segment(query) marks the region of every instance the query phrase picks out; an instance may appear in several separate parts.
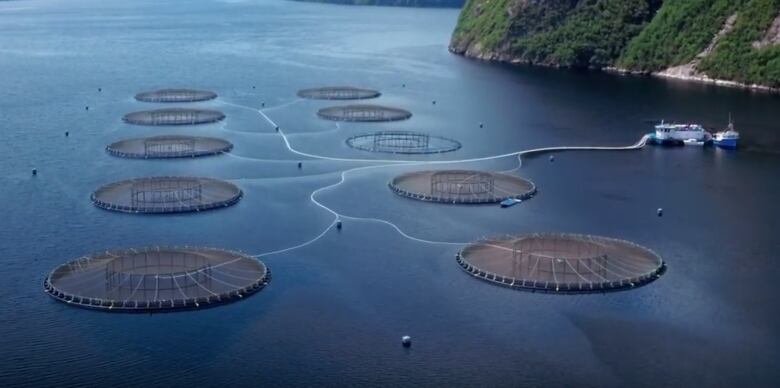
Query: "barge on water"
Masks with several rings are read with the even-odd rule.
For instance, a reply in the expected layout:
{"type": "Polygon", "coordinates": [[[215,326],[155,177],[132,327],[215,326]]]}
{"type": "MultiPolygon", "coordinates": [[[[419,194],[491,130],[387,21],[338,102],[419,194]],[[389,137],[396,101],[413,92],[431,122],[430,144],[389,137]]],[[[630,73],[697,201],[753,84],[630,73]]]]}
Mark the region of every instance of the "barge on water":
{"type": "Polygon", "coordinates": [[[736,149],[739,139],[739,134],[735,129],[730,119],[727,130],[713,134],[704,129],[703,125],[695,124],[667,124],[663,122],[655,126],[655,132],[648,134],[648,143],[651,144],[667,146],[679,146],[688,145],[697,146],[714,145],[723,148],[732,149],[736,149]]]}
{"type": "Polygon", "coordinates": [[[704,127],[698,124],[668,124],[663,122],[655,126],[655,132],[650,135],[650,140],[652,144],[671,146],[692,145],[703,145],[712,142],[712,135],[704,129],[704,127]]]}

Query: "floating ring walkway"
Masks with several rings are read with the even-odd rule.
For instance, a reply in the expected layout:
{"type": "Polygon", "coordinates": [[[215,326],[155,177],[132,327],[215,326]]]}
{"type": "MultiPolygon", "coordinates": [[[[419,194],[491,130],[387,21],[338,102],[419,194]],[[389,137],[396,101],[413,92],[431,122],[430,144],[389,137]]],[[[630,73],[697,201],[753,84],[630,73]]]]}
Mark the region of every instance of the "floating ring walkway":
{"type": "Polygon", "coordinates": [[[148,247],[143,248],[107,251],[88,255],[58,266],[44,280],[44,290],[55,299],[75,306],[105,311],[126,312],[152,312],[203,308],[240,300],[263,289],[270,280],[270,272],[263,262],[245,254],[221,249],[188,247],[148,247]]]}
{"type": "Polygon", "coordinates": [[[143,138],[126,139],[107,145],[106,150],[110,155],[124,158],[139,159],[162,159],[196,157],[215,155],[228,152],[233,148],[233,144],[223,139],[197,136],[175,135],[163,135],[143,138]]]}
{"type": "Polygon", "coordinates": [[[492,283],[513,288],[537,291],[569,293],[585,293],[627,289],[644,285],[660,277],[666,269],[665,263],[657,254],[649,249],[627,241],[606,237],[572,234],[531,234],[520,236],[484,240],[469,245],[456,255],[456,260],[463,270],[473,276],[492,283]]]}

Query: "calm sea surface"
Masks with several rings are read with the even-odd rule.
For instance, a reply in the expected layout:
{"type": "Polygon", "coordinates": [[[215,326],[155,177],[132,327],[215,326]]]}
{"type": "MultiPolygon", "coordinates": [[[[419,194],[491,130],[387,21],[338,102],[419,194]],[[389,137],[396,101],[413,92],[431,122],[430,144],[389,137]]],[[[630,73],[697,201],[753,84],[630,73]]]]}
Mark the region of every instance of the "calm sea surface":
{"type": "MultiPolygon", "coordinates": [[[[780,380],[780,205],[780,97],[678,82],[486,64],[451,55],[445,48],[459,12],[447,10],[333,6],[282,1],[32,0],[0,3],[0,386],[259,386],[263,385],[646,386],[776,386],[780,380]],[[391,221],[410,236],[434,241],[465,242],[497,234],[556,231],[599,234],[632,240],[656,250],[668,263],[668,272],[656,282],[632,291],[583,296],[538,294],[502,289],[466,276],[454,261],[457,245],[416,243],[384,223],[350,220],[305,248],[263,258],[274,274],[266,290],[239,303],[201,311],[148,315],[111,314],[78,309],[52,300],[42,290],[42,280],[53,267],[84,254],[110,248],[171,244],[216,246],[258,254],[310,241],[330,224],[334,217],[308,200],[312,190],[339,182],[341,172],[367,163],[310,160],[290,153],[272,127],[252,110],[264,102],[298,151],[343,158],[380,158],[348,148],[343,141],[350,135],[381,129],[409,129],[455,138],[464,144],[460,151],[423,160],[467,159],[544,146],[632,144],[652,128],[646,120],[664,119],[697,122],[721,129],[731,111],[747,145],[743,150],[645,148],[641,151],[560,153],[552,164],[546,156],[526,159],[518,173],[537,182],[539,196],[511,209],[426,204],[394,196],[385,185],[391,177],[412,167],[369,169],[348,174],[345,183],[322,192],[317,199],[341,214],[391,221]],[[233,181],[246,193],[238,206],[202,214],[171,216],[127,216],[93,208],[88,196],[98,186],[123,178],[176,174],[212,176],[233,181]],[[222,109],[229,118],[220,124],[168,129],[127,126],[120,121],[124,113],[153,106],[133,101],[134,93],[160,87],[194,87],[217,91],[219,100],[194,105],[222,109]],[[402,123],[370,125],[336,124],[317,119],[315,111],[329,103],[296,100],[298,88],[337,84],[373,87],[385,93],[377,102],[411,110],[415,117],[402,123]],[[103,147],[119,139],[165,132],[224,136],[235,144],[234,155],[179,161],[134,161],[108,157],[103,147]],[[414,337],[411,350],[399,346],[402,334],[414,337]]],[[[451,166],[497,170],[514,169],[517,160],[505,158],[451,166]]]]}

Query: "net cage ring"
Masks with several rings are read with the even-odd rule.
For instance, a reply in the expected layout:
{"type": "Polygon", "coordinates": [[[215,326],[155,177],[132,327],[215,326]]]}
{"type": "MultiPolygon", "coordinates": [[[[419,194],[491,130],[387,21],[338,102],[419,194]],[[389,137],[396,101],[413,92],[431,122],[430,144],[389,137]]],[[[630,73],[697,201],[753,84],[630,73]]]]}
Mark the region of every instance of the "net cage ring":
{"type": "Polygon", "coordinates": [[[455,140],[444,137],[409,131],[378,131],[380,132],[366,133],[352,136],[347,139],[346,143],[349,147],[365,151],[381,153],[406,154],[433,154],[451,152],[458,150],[462,147],[461,143],[455,140]]]}
{"type": "Polygon", "coordinates": [[[54,299],[76,306],[106,311],[141,312],[193,309],[208,307],[240,300],[263,289],[271,279],[270,272],[263,262],[254,257],[239,252],[214,248],[173,246],[169,247],[146,247],[99,252],[78,258],[54,268],[44,280],[44,291],[54,299]]]}
{"type": "Polygon", "coordinates": [[[221,111],[210,109],[182,108],[164,108],[160,109],[138,111],[129,113],[123,116],[123,121],[128,124],[150,126],[172,126],[193,125],[213,123],[223,120],[226,116],[221,111]]]}
{"type": "Polygon", "coordinates": [[[527,200],[534,196],[537,190],[535,184],[529,180],[516,176],[507,174],[474,170],[425,170],[405,173],[397,176],[388,183],[388,187],[395,193],[400,196],[422,201],[452,204],[488,204],[499,203],[508,199],[527,200]]]}
{"type": "Polygon", "coordinates": [[[346,86],[332,86],[330,87],[324,87],[305,89],[300,90],[297,94],[300,98],[326,100],[357,100],[377,98],[382,94],[379,91],[368,89],[346,86]]]}
{"type": "Polygon", "coordinates": [[[609,237],[575,234],[540,233],[517,236],[503,236],[471,243],[456,255],[456,262],[467,273],[482,280],[516,289],[557,293],[588,293],[630,289],[650,283],[660,277],[666,271],[666,265],[660,256],[650,249],[628,241],[609,237]]]}
{"type": "Polygon", "coordinates": [[[136,214],[166,214],[203,211],[227,207],[236,204],[243,195],[242,189],[232,183],[213,178],[174,176],[162,176],[131,179],[111,183],[97,189],[91,196],[94,205],[105,210],[136,214]]]}
{"type": "Polygon", "coordinates": [[[175,103],[198,102],[212,100],[218,98],[217,94],[211,91],[180,88],[167,88],[143,92],[136,94],[134,98],[138,101],[142,102],[159,103],[175,103]]]}
{"type": "Polygon", "coordinates": [[[226,140],[217,138],[197,136],[177,135],[161,135],[149,137],[126,139],[112,143],[106,147],[106,152],[113,156],[134,159],[165,159],[210,156],[230,152],[234,145],[226,140]]]}
{"type": "Polygon", "coordinates": [[[384,122],[405,120],[412,117],[412,113],[403,109],[378,105],[358,104],[353,105],[345,105],[328,107],[320,109],[317,114],[321,118],[336,121],[359,122],[384,122]]]}

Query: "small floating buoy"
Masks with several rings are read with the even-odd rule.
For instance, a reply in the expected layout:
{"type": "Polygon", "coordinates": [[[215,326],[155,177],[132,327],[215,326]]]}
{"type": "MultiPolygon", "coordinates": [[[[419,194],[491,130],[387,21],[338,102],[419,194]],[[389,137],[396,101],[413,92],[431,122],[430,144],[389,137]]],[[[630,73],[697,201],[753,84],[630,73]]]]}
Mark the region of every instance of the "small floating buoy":
{"type": "Polygon", "coordinates": [[[298,162],[298,163],[297,165],[300,170],[302,167],[302,162],[298,162]]]}
{"type": "Polygon", "coordinates": [[[89,106],[85,106],[85,110],[89,110],[89,106]]]}
{"type": "Polygon", "coordinates": [[[275,126],[275,131],[278,132],[279,132],[279,126],[275,126]]]}
{"type": "Polygon", "coordinates": [[[261,102],[261,107],[265,107],[265,102],[261,102]]]}
{"type": "Polygon", "coordinates": [[[405,88],[406,86],[406,85],[404,82],[402,85],[402,88],[405,88]]]}
{"type": "Polygon", "coordinates": [[[555,159],[554,155],[550,155],[549,157],[549,161],[552,162],[556,161],[555,160],[555,159]]]}
{"type": "Polygon", "coordinates": [[[342,222],[341,220],[337,220],[336,225],[337,229],[341,230],[342,228],[342,222]]]}
{"type": "Polygon", "coordinates": [[[69,136],[69,132],[67,130],[65,133],[65,137],[68,137],[69,136]]]}
{"type": "Polygon", "coordinates": [[[98,92],[102,92],[102,88],[98,88],[98,92]]]}
{"type": "Polygon", "coordinates": [[[37,175],[37,169],[35,168],[32,169],[32,174],[33,176],[37,175]]]}
{"type": "Polygon", "coordinates": [[[657,210],[657,214],[659,217],[663,216],[663,208],[658,208],[657,210]]]}
{"type": "Polygon", "coordinates": [[[252,88],[253,89],[257,88],[253,85],[252,88]]]}
{"type": "Polygon", "coordinates": [[[403,347],[409,348],[411,345],[411,337],[409,336],[403,336],[402,339],[402,343],[403,347]]]}
{"type": "Polygon", "coordinates": [[[433,100],[432,103],[434,105],[436,105],[436,100],[433,100]]]}
{"type": "Polygon", "coordinates": [[[481,121],[479,124],[480,129],[481,128],[485,127],[484,126],[484,125],[481,121]]]}

